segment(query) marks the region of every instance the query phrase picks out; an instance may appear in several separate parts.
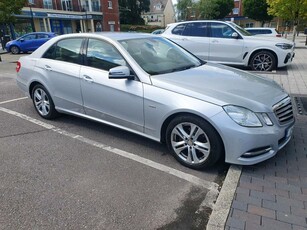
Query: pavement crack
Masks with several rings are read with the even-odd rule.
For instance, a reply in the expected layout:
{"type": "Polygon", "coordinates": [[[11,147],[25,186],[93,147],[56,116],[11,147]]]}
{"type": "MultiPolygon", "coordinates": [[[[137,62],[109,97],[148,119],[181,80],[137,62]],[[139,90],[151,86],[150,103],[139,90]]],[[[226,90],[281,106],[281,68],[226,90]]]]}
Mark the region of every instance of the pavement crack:
{"type": "Polygon", "coordinates": [[[48,131],[50,130],[37,130],[39,131],[25,132],[24,132],[16,134],[8,135],[4,136],[0,136],[0,139],[11,137],[15,137],[25,135],[39,133],[48,131]]]}

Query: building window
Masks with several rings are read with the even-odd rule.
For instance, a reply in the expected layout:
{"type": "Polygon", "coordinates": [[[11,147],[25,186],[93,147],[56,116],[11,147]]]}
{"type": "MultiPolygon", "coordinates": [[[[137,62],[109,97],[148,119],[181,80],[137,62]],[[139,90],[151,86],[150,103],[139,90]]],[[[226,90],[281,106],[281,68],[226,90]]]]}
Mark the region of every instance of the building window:
{"type": "Polygon", "coordinates": [[[35,5],[34,0],[28,0],[28,2],[30,5],[34,5],[34,3],[35,5]]]}
{"type": "Polygon", "coordinates": [[[43,3],[43,7],[46,9],[53,9],[52,0],[44,0],[43,3]]]}
{"type": "Polygon", "coordinates": [[[40,29],[41,32],[46,32],[46,31],[43,19],[39,19],[40,29]]]}
{"type": "Polygon", "coordinates": [[[92,7],[92,11],[99,12],[101,11],[100,7],[101,9],[100,4],[100,0],[92,0],[91,3],[92,7]]]}
{"type": "Polygon", "coordinates": [[[239,8],[233,8],[233,14],[239,14],[239,8]]]}
{"type": "Polygon", "coordinates": [[[250,28],[254,27],[254,23],[250,22],[252,23],[246,23],[245,27],[248,28],[250,28]]]}
{"type": "Polygon", "coordinates": [[[67,11],[73,11],[72,2],[71,0],[61,0],[62,6],[62,10],[67,11]]]}
{"type": "Polygon", "coordinates": [[[113,8],[112,5],[112,1],[108,1],[108,9],[112,9],[113,8]]]}

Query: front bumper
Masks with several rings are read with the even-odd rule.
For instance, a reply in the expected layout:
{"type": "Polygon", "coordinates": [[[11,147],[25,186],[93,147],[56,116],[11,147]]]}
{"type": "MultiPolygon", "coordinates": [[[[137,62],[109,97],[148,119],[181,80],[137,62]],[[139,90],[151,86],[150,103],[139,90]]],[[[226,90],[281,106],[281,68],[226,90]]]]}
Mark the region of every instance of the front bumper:
{"type": "Polygon", "coordinates": [[[283,67],[287,65],[291,64],[294,58],[295,54],[293,49],[289,50],[280,50],[277,54],[276,52],[278,59],[278,67],[283,67]]]}
{"type": "Polygon", "coordinates": [[[252,165],[263,161],[268,159],[272,157],[289,142],[292,136],[292,132],[294,124],[294,121],[291,122],[285,125],[274,124],[273,126],[266,126],[255,128],[242,127],[234,122],[228,115],[224,113],[220,113],[213,118],[213,122],[219,126],[215,128],[219,131],[221,136],[224,143],[225,151],[225,161],[229,163],[244,165],[252,165]]]}

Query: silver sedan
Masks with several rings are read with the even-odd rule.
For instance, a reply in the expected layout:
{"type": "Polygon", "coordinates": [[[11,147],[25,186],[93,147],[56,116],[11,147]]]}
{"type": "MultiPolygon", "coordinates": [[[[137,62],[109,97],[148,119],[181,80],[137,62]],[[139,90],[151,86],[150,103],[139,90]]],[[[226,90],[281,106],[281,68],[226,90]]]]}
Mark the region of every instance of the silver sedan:
{"type": "Polygon", "coordinates": [[[173,155],[180,163],[191,168],[200,169],[214,164],[221,158],[230,163],[249,165],[263,161],[273,156],[288,143],[291,137],[294,121],[291,100],[288,94],[275,82],[253,74],[216,64],[206,63],[167,39],[155,35],[132,33],[93,33],[91,34],[72,34],[55,37],[30,55],[20,58],[17,64],[17,83],[21,90],[33,100],[34,107],[40,116],[46,119],[52,119],[63,113],[79,116],[129,131],[166,144],[173,155]]]}

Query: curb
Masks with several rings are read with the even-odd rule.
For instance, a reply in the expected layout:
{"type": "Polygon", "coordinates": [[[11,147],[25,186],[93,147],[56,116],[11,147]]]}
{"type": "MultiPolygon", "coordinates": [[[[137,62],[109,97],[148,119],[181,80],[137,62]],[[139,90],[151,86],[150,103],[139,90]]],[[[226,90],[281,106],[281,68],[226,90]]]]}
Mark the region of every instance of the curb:
{"type": "Polygon", "coordinates": [[[242,170],[242,166],[232,165],[231,165],[228,171],[222,187],[220,193],[214,206],[207,225],[207,230],[224,230],[225,228],[226,223],[231,207],[236,190],[241,174],[242,170]]]}

